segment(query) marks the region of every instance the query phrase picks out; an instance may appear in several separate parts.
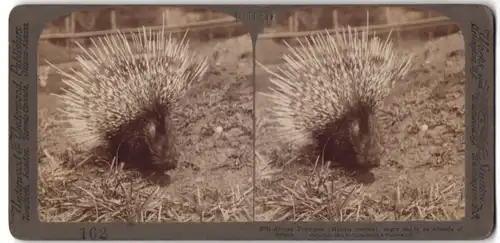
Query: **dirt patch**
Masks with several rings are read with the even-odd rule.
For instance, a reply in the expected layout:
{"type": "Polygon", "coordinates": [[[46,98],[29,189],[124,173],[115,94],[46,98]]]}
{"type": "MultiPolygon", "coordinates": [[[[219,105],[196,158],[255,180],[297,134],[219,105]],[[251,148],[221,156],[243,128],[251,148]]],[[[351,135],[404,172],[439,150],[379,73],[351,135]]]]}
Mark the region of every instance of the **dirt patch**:
{"type": "MultiPolygon", "coordinates": [[[[231,221],[245,221],[252,220],[253,130],[253,88],[251,76],[251,56],[241,55],[248,47],[235,44],[226,51],[217,55],[210,53],[204,54],[238,65],[228,66],[223,69],[212,64],[207,78],[194,86],[180,104],[181,108],[174,116],[178,123],[180,159],[178,168],[168,172],[170,176],[170,184],[166,186],[159,186],[134,171],[126,170],[111,161],[93,161],[73,150],[62,134],[64,123],[60,121],[61,113],[57,110],[61,105],[58,100],[48,92],[39,91],[38,98],[39,126],[39,182],[38,191],[40,219],[46,222],[105,222],[116,221],[139,222],[175,221],[188,222],[231,221]]],[[[53,76],[48,79],[54,92],[60,92],[61,80],[53,76]]],[[[211,50],[216,43],[195,46],[199,49],[211,50]]]]}
{"type": "MultiPolygon", "coordinates": [[[[368,173],[349,177],[345,171],[338,169],[327,169],[320,164],[316,166],[304,166],[296,163],[286,144],[279,144],[279,140],[270,143],[266,137],[272,125],[268,120],[265,110],[266,102],[262,96],[256,96],[256,114],[257,118],[256,143],[257,164],[262,168],[273,169],[275,173],[256,182],[256,199],[255,206],[256,220],[334,220],[338,221],[377,220],[456,220],[464,217],[464,177],[465,143],[464,132],[465,94],[464,88],[465,74],[464,41],[460,33],[427,43],[410,46],[404,51],[415,54],[410,72],[405,80],[400,80],[396,87],[383,106],[385,113],[382,139],[385,152],[382,158],[382,165],[368,173]]],[[[260,68],[257,68],[257,91],[266,91],[269,76],[260,68]]],[[[274,53],[268,58],[263,51],[256,59],[274,69],[276,62],[274,53]]],[[[267,49],[263,41],[258,48],[267,49]]]]}

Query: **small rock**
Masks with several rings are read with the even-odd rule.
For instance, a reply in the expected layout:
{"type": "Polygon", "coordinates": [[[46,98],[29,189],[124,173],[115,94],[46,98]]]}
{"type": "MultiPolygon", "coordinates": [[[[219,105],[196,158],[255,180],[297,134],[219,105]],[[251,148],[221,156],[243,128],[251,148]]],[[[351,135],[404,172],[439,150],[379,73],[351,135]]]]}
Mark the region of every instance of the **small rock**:
{"type": "Polygon", "coordinates": [[[217,126],[215,129],[215,132],[218,133],[222,133],[223,132],[223,128],[221,126],[217,126]]]}
{"type": "Polygon", "coordinates": [[[420,129],[423,133],[424,132],[428,130],[428,125],[425,124],[421,126],[420,129]]]}

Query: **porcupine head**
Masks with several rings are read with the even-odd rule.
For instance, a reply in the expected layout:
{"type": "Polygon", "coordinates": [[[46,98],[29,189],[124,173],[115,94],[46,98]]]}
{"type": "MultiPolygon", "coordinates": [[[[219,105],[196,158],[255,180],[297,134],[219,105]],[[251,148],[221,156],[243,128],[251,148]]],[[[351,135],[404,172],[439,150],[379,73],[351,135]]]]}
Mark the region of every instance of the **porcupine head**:
{"type": "Polygon", "coordinates": [[[93,50],[88,50],[77,43],[85,54],[76,58],[81,70],[68,73],[58,69],[59,73],[67,78],[62,80],[68,87],[63,95],[57,95],[64,104],[63,112],[66,116],[70,126],[66,131],[70,139],[81,148],[88,151],[105,151],[109,159],[115,158],[119,161],[140,169],[168,170],[177,167],[179,152],[176,145],[176,131],[175,120],[172,116],[178,109],[178,102],[185,94],[194,82],[199,81],[207,71],[206,58],[201,58],[189,50],[189,43],[183,38],[179,40],[165,35],[164,30],[154,33],[143,29],[141,33],[131,34],[133,40],[129,42],[123,33],[93,40],[93,50]]]}
{"type": "Polygon", "coordinates": [[[349,146],[352,150],[356,164],[366,169],[379,166],[382,149],[380,142],[379,127],[380,124],[377,118],[377,114],[376,105],[372,104],[358,104],[352,112],[356,113],[349,119],[348,128],[348,134],[347,138],[350,142],[349,146]]]}
{"type": "Polygon", "coordinates": [[[106,148],[107,155],[111,158],[115,157],[121,162],[125,162],[126,164],[137,168],[155,170],[167,170],[176,168],[179,155],[176,145],[176,135],[174,130],[175,126],[171,119],[172,114],[169,108],[161,105],[156,105],[145,111],[136,118],[132,119],[130,123],[124,124],[120,127],[118,132],[108,133],[109,139],[106,148]]]}
{"type": "Polygon", "coordinates": [[[382,149],[379,139],[380,124],[378,120],[376,106],[372,103],[367,103],[358,100],[352,93],[349,97],[354,97],[355,103],[343,105],[345,112],[343,116],[333,121],[326,124],[312,133],[311,142],[314,146],[315,156],[319,154],[327,161],[331,161],[337,164],[341,164],[348,168],[354,168],[364,170],[379,166],[382,149]]]}

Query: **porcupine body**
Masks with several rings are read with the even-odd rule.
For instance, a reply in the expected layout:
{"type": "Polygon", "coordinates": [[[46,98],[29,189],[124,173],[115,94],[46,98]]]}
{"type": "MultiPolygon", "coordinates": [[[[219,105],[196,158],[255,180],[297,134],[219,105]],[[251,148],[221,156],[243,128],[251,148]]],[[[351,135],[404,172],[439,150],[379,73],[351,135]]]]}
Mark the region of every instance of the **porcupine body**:
{"type": "Polygon", "coordinates": [[[305,42],[299,41],[300,48],[295,48],[286,43],[289,53],[284,56],[284,64],[278,67],[278,72],[273,72],[266,68],[271,75],[270,81],[272,85],[270,92],[264,93],[270,103],[270,110],[277,126],[273,139],[283,140],[313,153],[306,154],[310,159],[320,157],[350,167],[369,169],[379,165],[382,150],[379,138],[380,124],[378,118],[380,103],[387,96],[397,80],[404,78],[409,70],[411,57],[400,55],[395,51],[389,39],[382,41],[378,38],[368,38],[368,31],[359,32],[348,27],[346,31],[332,35],[325,31],[307,38],[305,42]]]}
{"type": "Polygon", "coordinates": [[[80,67],[80,71],[73,70],[66,72],[58,69],[66,86],[63,94],[57,96],[63,103],[61,110],[64,114],[69,126],[65,132],[69,139],[82,150],[90,152],[104,151],[108,159],[117,158],[118,161],[137,168],[155,170],[159,169],[168,170],[176,167],[178,155],[173,134],[174,129],[171,114],[177,107],[177,103],[185,94],[194,82],[199,81],[207,71],[207,63],[205,58],[201,58],[189,51],[189,42],[184,39],[175,39],[170,35],[166,36],[163,29],[154,33],[143,28],[139,33],[131,33],[132,42],[128,41],[125,34],[121,32],[91,41],[94,47],[88,50],[77,43],[84,53],[76,58],[80,67]]]}

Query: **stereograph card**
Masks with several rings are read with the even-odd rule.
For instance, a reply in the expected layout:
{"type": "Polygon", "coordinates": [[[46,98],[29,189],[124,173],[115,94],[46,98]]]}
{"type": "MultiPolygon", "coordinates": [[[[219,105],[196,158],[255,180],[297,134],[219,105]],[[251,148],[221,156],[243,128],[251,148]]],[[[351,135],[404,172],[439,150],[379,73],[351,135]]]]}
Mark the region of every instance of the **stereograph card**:
{"type": "Polygon", "coordinates": [[[484,5],[307,5],[285,6],[259,5],[80,5],[19,5],[9,15],[9,118],[9,228],[15,238],[29,240],[326,240],[364,239],[474,240],[488,238],[494,229],[494,19],[492,11],[484,5]]]}

